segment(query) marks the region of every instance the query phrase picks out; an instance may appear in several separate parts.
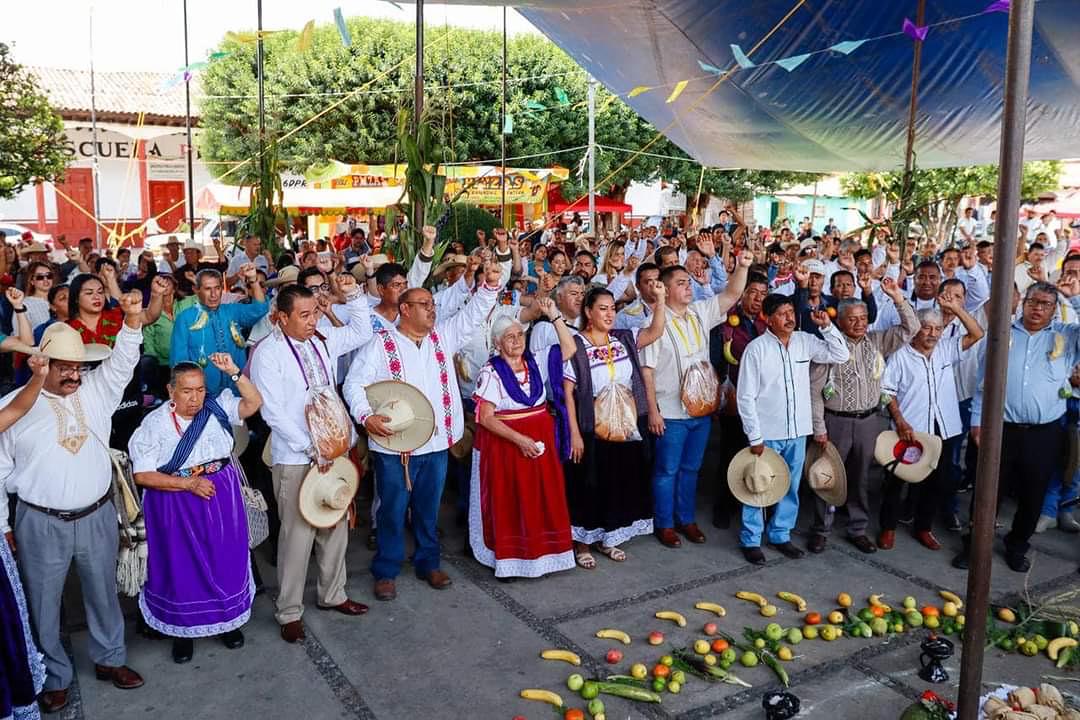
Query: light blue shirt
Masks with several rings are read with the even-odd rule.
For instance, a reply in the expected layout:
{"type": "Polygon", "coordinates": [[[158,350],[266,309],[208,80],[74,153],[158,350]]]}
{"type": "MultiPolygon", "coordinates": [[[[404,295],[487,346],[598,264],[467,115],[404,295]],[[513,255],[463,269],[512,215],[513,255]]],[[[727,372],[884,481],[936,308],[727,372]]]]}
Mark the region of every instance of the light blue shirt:
{"type": "MultiPolygon", "coordinates": [[[[1045,424],[1059,419],[1066,412],[1066,399],[1060,396],[1063,388],[1070,389],[1069,378],[1072,369],[1080,358],[1080,325],[1070,325],[1054,322],[1042,330],[1030,335],[1018,318],[1011,326],[1004,417],[1004,422],[1024,424],[1045,424]]],[[[980,426],[983,397],[983,383],[981,379],[972,404],[971,426],[980,426]]],[[[980,369],[980,378],[985,377],[985,359],[980,369]]],[[[1073,308],[1077,307],[1077,298],[1073,298],[1073,308]]]]}

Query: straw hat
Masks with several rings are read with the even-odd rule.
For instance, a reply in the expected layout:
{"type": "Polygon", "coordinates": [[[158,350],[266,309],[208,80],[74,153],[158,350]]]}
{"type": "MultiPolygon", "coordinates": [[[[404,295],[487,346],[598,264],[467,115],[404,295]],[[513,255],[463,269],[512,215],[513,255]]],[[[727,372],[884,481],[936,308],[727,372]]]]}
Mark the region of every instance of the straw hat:
{"type": "Polygon", "coordinates": [[[279,271],[276,277],[266,282],[266,287],[277,287],[283,285],[292,284],[297,282],[300,271],[298,267],[294,265],[289,265],[279,271]]]}
{"type": "Polygon", "coordinates": [[[49,249],[43,244],[36,241],[28,245],[18,249],[18,256],[24,256],[36,253],[48,253],[49,249]]]}
{"type": "Polygon", "coordinates": [[[337,524],[345,515],[359,485],[359,474],[353,462],[343,455],[334,460],[326,473],[321,473],[316,465],[308,471],[300,488],[298,501],[301,515],[314,528],[330,528],[337,524]]]}
{"type": "Polygon", "coordinates": [[[395,434],[387,437],[369,436],[369,440],[390,451],[400,453],[409,453],[426,444],[433,435],[435,427],[434,411],[431,404],[419,389],[412,385],[399,381],[390,380],[374,383],[366,388],[366,393],[373,415],[381,415],[390,419],[385,425],[395,434]]]}
{"type": "Polygon", "coordinates": [[[434,272],[434,276],[440,276],[450,269],[457,267],[462,267],[467,266],[468,260],[467,255],[457,254],[452,254],[445,257],[441,263],[436,268],[434,272]]]}
{"type": "Polygon", "coordinates": [[[111,350],[108,346],[100,344],[84,344],[78,331],[66,324],[57,322],[49,326],[44,332],[39,345],[36,349],[42,354],[51,359],[76,363],[87,363],[101,361],[111,356],[111,350]]]}
{"type": "Polygon", "coordinates": [[[830,506],[837,507],[845,505],[847,497],[847,482],[845,466],[836,448],[831,442],[827,442],[823,450],[817,442],[808,442],[804,465],[804,473],[811,489],[830,506]]]}
{"type": "Polygon", "coordinates": [[[919,432],[914,432],[914,443],[910,444],[900,441],[897,431],[889,430],[879,434],[875,444],[875,460],[898,478],[910,483],[922,482],[937,466],[941,454],[942,440],[937,436],[919,432]]]}
{"type": "Polygon", "coordinates": [[[744,504],[753,507],[766,507],[776,504],[789,490],[791,481],[789,468],[783,458],[773,449],[765,447],[762,455],[757,456],[750,452],[750,448],[745,448],[737,453],[729,464],[727,475],[729,487],[734,497],[744,504]]]}
{"type": "Polygon", "coordinates": [[[204,249],[203,245],[190,239],[186,241],[182,248],[184,250],[195,250],[200,253],[204,253],[204,249]]]}

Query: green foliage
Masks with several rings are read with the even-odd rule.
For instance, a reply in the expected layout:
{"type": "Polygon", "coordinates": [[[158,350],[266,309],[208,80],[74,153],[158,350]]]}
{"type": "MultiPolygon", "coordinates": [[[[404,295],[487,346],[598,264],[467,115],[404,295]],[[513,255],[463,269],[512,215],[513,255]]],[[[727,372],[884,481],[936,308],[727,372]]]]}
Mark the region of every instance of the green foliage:
{"type": "Polygon", "coordinates": [[[495,228],[499,226],[499,220],[489,212],[479,207],[460,202],[452,205],[449,218],[441,233],[441,237],[449,241],[460,241],[465,245],[467,252],[476,246],[476,233],[479,228],[483,230],[490,239],[495,228]]]}
{"type": "Polygon", "coordinates": [[[270,250],[275,259],[281,251],[277,238],[279,226],[287,237],[290,233],[291,224],[286,210],[282,207],[283,193],[277,154],[277,146],[275,142],[270,142],[267,148],[263,170],[251,188],[249,211],[245,221],[245,230],[261,238],[264,249],[270,250]]]}
{"type": "MultiPolygon", "coordinates": [[[[345,49],[333,24],[316,27],[312,48],[306,53],[296,52],[296,33],[278,33],[266,39],[266,104],[269,135],[280,137],[359,89],[356,93],[281,142],[281,166],[297,172],[327,160],[375,164],[402,161],[395,122],[400,108],[412,106],[414,31],[412,24],[365,18],[347,19],[353,43],[345,49]]],[[[498,164],[501,138],[501,32],[427,26],[425,56],[426,110],[433,126],[442,132],[437,160],[442,162],[485,161],[498,164]]],[[[536,35],[520,35],[508,41],[508,112],[514,117],[514,132],[507,136],[507,157],[533,156],[510,163],[520,167],[564,166],[576,171],[588,141],[586,73],[553,43],[536,35]],[[560,103],[560,89],[570,105],[560,103]]],[[[257,151],[257,108],[254,46],[226,42],[218,49],[230,52],[203,71],[200,150],[209,161],[234,162],[254,157],[257,151]]],[[[596,153],[598,192],[620,199],[630,182],[663,178],[690,195],[696,192],[701,167],[665,137],[639,155],[607,148],[596,153]]],[[[597,92],[597,144],[632,151],[642,148],[656,136],[656,129],[601,86],[597,92]]],[[[816,178],[813,174],[764,171],[709,171],[705,175],[704,190],[737,201],[816,178]]],[[[563,186],[564,197],[571,201],[586,192],[585,180],[574,175],[563,186]]],[[[228,177],[230,183],[257,172],[257,165],[247,165],[228,177]]],[[[220,176],[230,166],[210,165],[220,176]]]]}
{"type": "Polygon", "coordinates": [[[10,57],[10,47],[0,41],[0,198],[12,198],[26,186],[38,180],[61,180],[69,159],[65,151],[65,137],[63,123],[32,75],[10,57]]]}

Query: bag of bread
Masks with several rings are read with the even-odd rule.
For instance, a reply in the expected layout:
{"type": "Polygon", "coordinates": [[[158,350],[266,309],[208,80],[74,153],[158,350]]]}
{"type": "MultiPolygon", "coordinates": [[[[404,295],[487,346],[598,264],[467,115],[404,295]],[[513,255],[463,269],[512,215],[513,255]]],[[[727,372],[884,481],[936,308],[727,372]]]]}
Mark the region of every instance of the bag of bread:
{"type": "Polygon", "coordinates": [[[312,440],[318,464],[322,465],[346,454],[352,445],[353,424],[344,404],[331,386],[318,386],[309,389],[305,410],[305,417],[312,440]]]}
{"type": "Polygon", "coordinates": [[[615,442],[637,441],[641,439],[637,426],[637,415],[635,399],[630,388],[620,383],[612,382],[603,388],[594,401],[594,435],[599,439],[615,442]]]}
{"type": "Polygon", "coordinates": [[[701,417],[710,415],[718,409],[720,401],[720,387],[717,375],[713,367],[707,361],[697,361],[688,366],[683,375],[681,387],[681,398],[684,406],[691,417],[701,417]]]}

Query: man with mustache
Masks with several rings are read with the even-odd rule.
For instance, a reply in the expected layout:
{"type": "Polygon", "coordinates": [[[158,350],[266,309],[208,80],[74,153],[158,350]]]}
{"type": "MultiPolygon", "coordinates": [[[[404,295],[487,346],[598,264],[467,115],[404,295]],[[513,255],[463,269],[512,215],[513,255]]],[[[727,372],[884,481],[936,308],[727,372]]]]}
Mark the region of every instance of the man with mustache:
{"type": "MultiPolygon", "coordinates": [[[[118,543],[117,515],[112,503],[112,468],[107,446],[113,415],[138,362],[142,337],[142,295],[135,291],[119,298],[124,318],[113,349],[97,344],[84,345],[78,331],[63,322],[51,325],[43,335],[39,350],[51,360],[39,401],[0,438],[0,520],[0,530],[18,557],[30,612],[40,648],[44,654],[47,674],[40,703],[45,712],[55,712],[66,706],[74,669],[60,638],[60,608],[68,569],[73,561],[78,571],[89,630],[89,650],[97,678],[124,690],[140,687],[144,680],[125,664],[124,620],[117,596],[116,575],[118,543]],[[18,495],[14,534],[9,524],[6,492],[18,495]],[[103,361],[95,370],[88,363],[103,361]]],[[[15,392],[0,400],[3,406],[14,400],[15,392]]]]}

